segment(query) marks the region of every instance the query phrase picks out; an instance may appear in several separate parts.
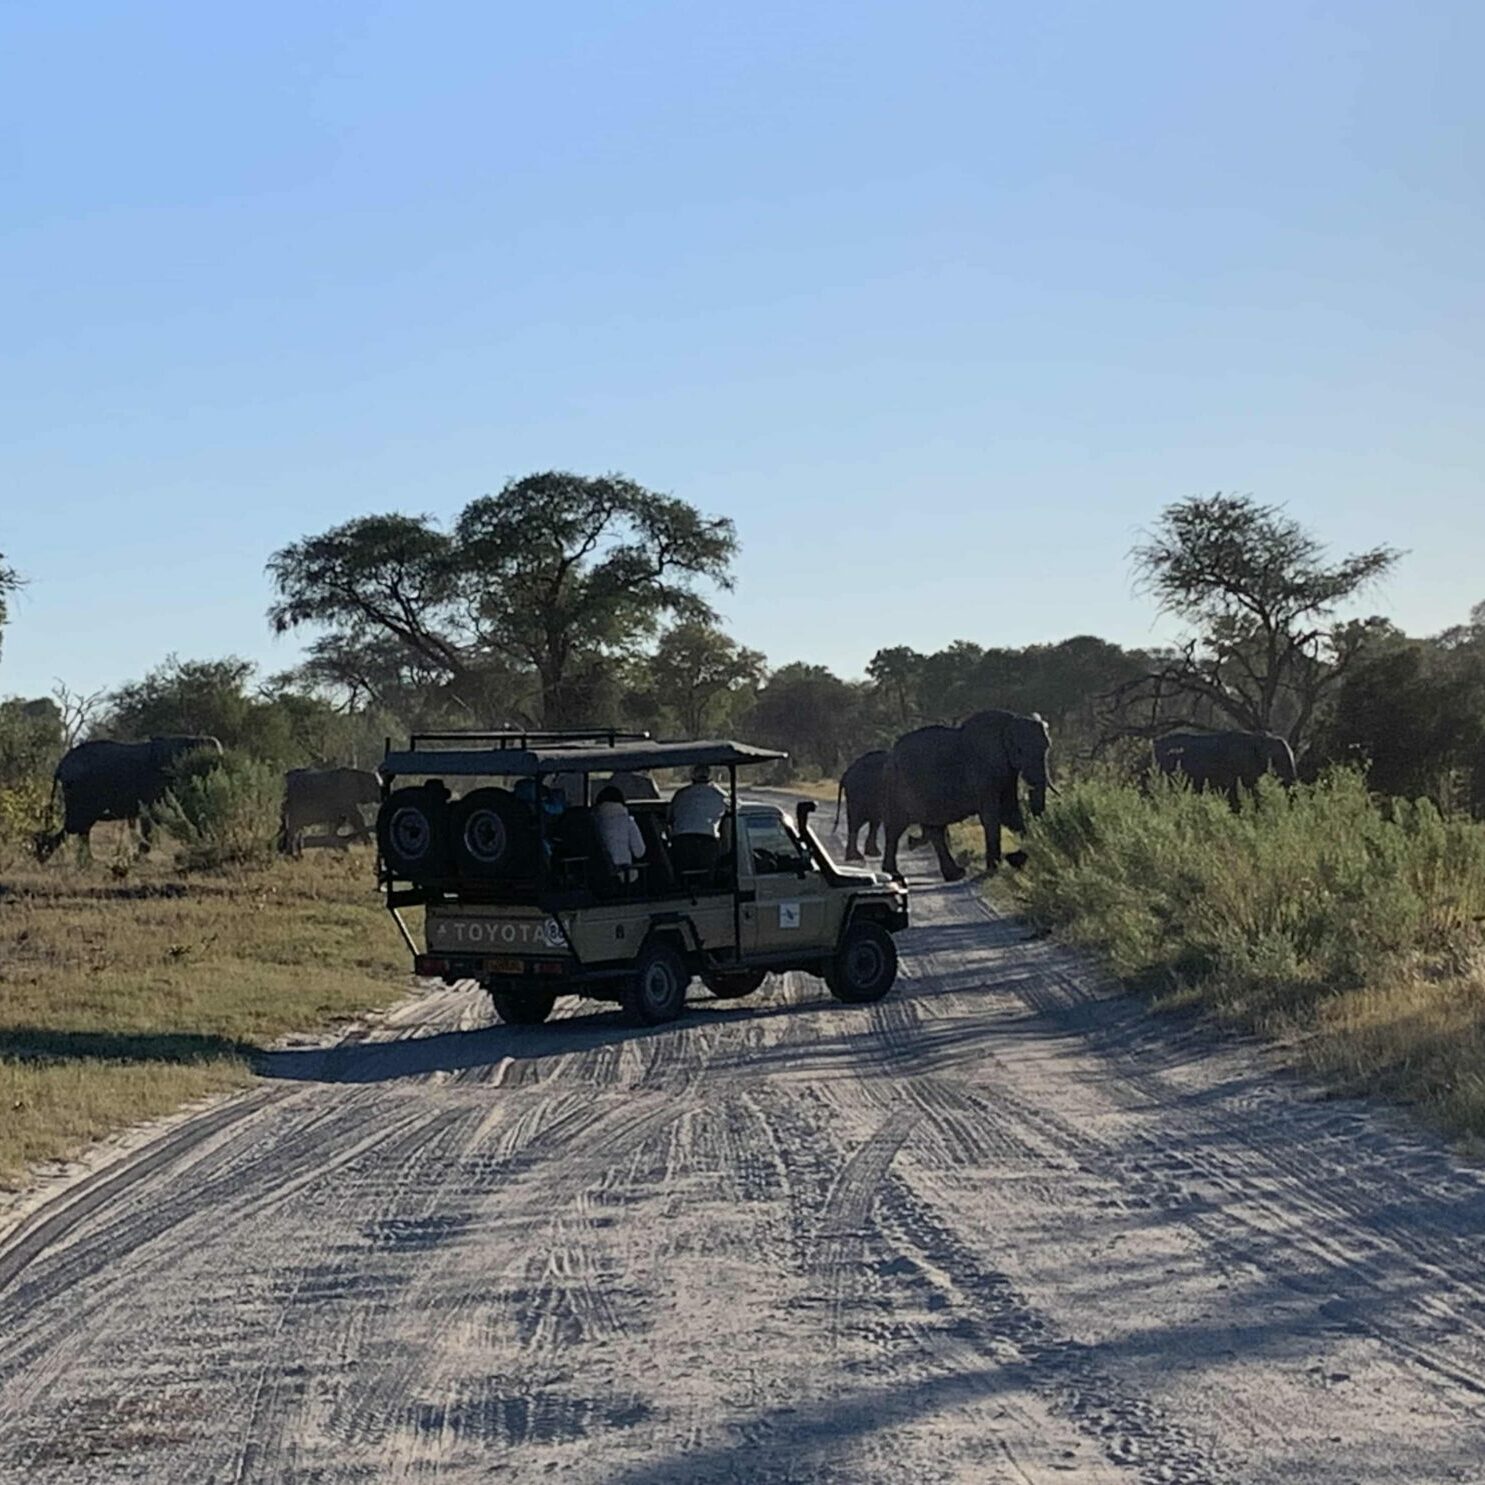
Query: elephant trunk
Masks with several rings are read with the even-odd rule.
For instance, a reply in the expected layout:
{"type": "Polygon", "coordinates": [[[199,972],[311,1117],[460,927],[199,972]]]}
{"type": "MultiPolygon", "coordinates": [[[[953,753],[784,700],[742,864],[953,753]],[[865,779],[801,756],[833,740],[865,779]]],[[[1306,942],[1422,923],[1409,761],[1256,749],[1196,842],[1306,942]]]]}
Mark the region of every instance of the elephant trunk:
{"type": "Polygon", "coordinates": [[[1029,795],[1029,807],[1033,816],[1040,816],[1045,812],[1048,793],[1053,787],[1050,771],[1043,760],[1040,766],[1027,771],[1025,778],[1029,795]]]}

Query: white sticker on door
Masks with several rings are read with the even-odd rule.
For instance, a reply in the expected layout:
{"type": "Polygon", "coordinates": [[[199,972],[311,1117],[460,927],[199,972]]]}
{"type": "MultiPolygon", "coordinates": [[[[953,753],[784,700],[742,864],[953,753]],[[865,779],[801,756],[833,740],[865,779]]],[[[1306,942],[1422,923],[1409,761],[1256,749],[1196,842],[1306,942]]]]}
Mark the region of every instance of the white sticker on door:
{"type": "Polygon", "coordinates": [[[798,929],[800,925],[800,914],[801,906],[799,902],[779,902],[778,907],[780,929],[798,929]]]}

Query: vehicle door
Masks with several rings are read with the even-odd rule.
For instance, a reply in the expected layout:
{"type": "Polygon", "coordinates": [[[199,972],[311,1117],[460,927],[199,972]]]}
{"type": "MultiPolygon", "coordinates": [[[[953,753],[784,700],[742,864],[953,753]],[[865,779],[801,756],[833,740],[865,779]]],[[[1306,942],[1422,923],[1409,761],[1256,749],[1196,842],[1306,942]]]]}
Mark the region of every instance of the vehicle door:
{"type": "Polygon", "coordinates": [[[802,842],[788,830],[779,816],[771,813],[744,814],[739,867],[748,880],[743,884],[752,894],[752,901],[745,904],[742,919],[744,953],[781,954],[797,948],[806,951],[824,942],[829,886],[802,842]]]}

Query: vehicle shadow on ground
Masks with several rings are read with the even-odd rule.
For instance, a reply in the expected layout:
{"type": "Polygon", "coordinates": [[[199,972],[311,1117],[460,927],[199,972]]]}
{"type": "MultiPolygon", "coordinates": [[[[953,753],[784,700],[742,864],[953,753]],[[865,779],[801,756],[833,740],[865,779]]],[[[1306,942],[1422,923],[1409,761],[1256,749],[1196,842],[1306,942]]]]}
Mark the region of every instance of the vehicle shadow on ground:
{"type": "Polygon", "coordinates": [[[191,1064],[233,1059],[255,1059],[262,1050],[252,1044],[221,1036],[186,1032],[127,1032],[53,1029],[21,1025],[0,1029],[0,1058],[41,1061],[107,1061],[131,1063],[165,1062],[191,1064]]]}
{"type": "Polygon", "coordinates": [[[780,1016],[810,1015],[835,1003],[825,999],[745,1006],[703,999],[691,1002],[681,1019],[653,1028],[632,1024],[618,1008],[594,1009],[533,1027],[490,1026],[437,1032],[427,1035],[258,1053],[255,1069],[264,1077],[292,1081],[339,1083],[372,1083],[475,1070],[503,1062],[526,1063],[627,1044],[681,1039],[725,1022],[753,1022],[780,1016]]]}

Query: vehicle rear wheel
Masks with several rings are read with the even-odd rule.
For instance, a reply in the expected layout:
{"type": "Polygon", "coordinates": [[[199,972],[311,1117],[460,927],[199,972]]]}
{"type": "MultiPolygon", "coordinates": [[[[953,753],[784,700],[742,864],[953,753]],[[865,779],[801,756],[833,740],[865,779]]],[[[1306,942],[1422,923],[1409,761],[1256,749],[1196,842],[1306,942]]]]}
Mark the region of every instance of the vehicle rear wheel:
{"type": "Polygon", "coordinates": [[[446,874],[448,863],[448,811],[444,796],[426,786],[399,789],[391,793],[379,810],[376,831],[383,860],[395,876],[414,882],[435,880],[446,874]]]}
{"type": "Polygon", "coordinates": [[[540,1025],[549,1018],[555,1005],[556,993],[549,991],[521,991],[493,989],[489,991],[496,1014],[503,1025],[540,1025]]]}
{"type": "Polygon", "coordinates": [[[453,852],[460,877],[483,880],[517,877],[532,866],[534,834],[532,812],[523,802],[504,789],[491,787],[473,791],[452,807],[450,822],[453,852]]]}
{"type": "Polygon", "coordinates": [[[656,1025],[675,1019],[684,1009],[686,991],[691,977],[678,953],[666,943],[654,943],[643,949],[637,961],[633,977],[623,991],[621,1003],[631,1019],[642,1025],[656,1025]]]}
{"type": "Polygon", "coordinates": [[[835,998],[846,1003],[867,1003],[879,1000],[892,988],[897,975],[898,957],[893,937],[879,923],[858,920],[849,926],[833,958],[827,965],[824,976],[828,989],[835,998]]]}
{"type": "Polygon", "coordinates": [[[703,983],[715,998],[726,1000],[741,998],[753,993],[760,988],[767,976],[764,970],[742,970],[729,972],[710,972],[702,976],[703,983]]]}

